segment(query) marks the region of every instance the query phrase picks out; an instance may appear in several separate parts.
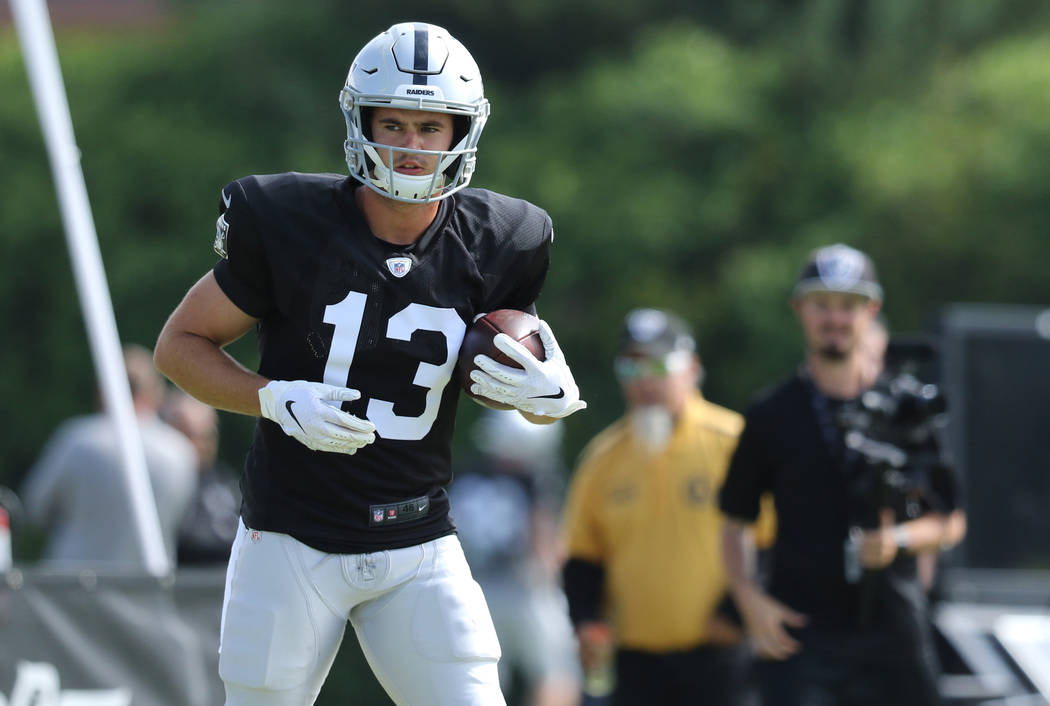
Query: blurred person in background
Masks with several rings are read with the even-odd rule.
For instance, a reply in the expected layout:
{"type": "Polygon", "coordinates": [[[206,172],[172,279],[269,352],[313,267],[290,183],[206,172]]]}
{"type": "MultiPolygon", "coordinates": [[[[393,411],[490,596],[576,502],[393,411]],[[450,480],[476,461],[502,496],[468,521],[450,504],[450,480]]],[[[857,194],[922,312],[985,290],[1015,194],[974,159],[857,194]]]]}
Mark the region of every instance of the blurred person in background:
{"type": "Polygon", "coordinates": [[[196,453],[198,477],[197,490],[178,532],[177,545],[177,557],[180,565],[200,565],[223,564],[229,559],[230,550],[237,531],[241,499],[238,474],[226,463],[218,459],[219,433],[219,416],[214,408],[199,401],[179,389],[172,389],[167,395],[161,410],[162,419],[187,437],[193,445],[196,453]]]}
{"type": "MultiPolygon", "coordinates": [[[[73,418],[63,423],[50,438],[40,458],[28,472],[20,492],[28,521],[48,533],[42,560],[124,568],[145,566],[128,497],[118,434],[110,415],[98,413],[73,418]]],[[[151,351],[138,345],[124,346],[124,359],[150,483],[158,513],[164,546],[174,567],[176,558],[176,535],[197,487],[196,456],[191,442],[157,416],[165,393],[165,384],[154,367],[151,351]]]]}
{"type": "Polygon", "coordinates": [[[739,414],[706,401],[699,390],[703,372],[692,333],[686,323],[671,311],[638,308],[627,315],[614,368],[627,403],[627,413],[587,445],[571,481],[565,516],[568,557],[562,572],[582,662],[592,695],[601,689],[594,677],[613,653],[613,706],[646,706],[666,704],[726,706],[753,703],[754,693],[748,681],[749,657],[743,644],[741,627],[729,609],[720,549],[721,518],[716,498],[743,422],[739,414]]]}
{"type": "MultiPolygon", "coordinates": [[[[760,394],[748,409],[745,426],[721,492],[720,505],[728,517],[723,532],[723,553],[732,591],[760,660],[757,667],[765,706],[883,705],[928,706],[939,703],[936,680],[938,668],[926,613],[925,596],[917,577],[916,556],[950,543],[948,520],[955,500],[927,487],[918,497],[914,485],[889,486],[909,472],[907,466],[895,474],[874,454],[888,451],[890,443],[872,444],[859,435],[858,409],[872,399],[878,373],[864,340],[881,306],[883,293],[870,257],[840,243],[813,251],[800,273],[791,300],[805,342],[805,363],[784,382],[760,394]],[[748,525],[758,514],[760,496],[772,492],[777,514],[777,538],[771,549],[768,586],[755,579],[753,538],[748,525]]],[[[877,411],[867,413],[869,422],[883,415],[877,411]]],[[[917,428],[894,430],[911,435],[917,428]]]]}
{"type": "Polygon", "coordinates": [[[578,703],[581,684],[574,637],[558,573],[564,555],[559,535],[560,505],[564,492],[564,470],[560,456],[563,431],[561,422],[545,425],[531,424],[515,411],[485,410],[472,428],[472,438],[479,455],[458,472],[450,491],[451,511],[472,573],[482,587],[491,612],[503,654],[499,663],[502,688],[513,706],[511,695],[523,694],[518,703],[533,706],[572,706],[578,703]]]}

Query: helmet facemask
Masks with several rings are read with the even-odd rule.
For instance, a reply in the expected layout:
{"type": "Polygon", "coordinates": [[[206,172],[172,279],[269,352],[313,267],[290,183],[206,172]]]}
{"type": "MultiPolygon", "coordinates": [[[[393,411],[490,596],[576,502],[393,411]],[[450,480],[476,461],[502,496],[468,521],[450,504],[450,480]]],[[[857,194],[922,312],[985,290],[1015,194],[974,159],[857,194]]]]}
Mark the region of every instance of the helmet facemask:
{"type": "Polygon", "coordinates": [[[447,104],[442,104],[441,109],[423,104],[406,105],[404,101],[385,98],[359,97],[344,88],[340,100],[347,125],[347,138],[344,144],[345,155],[351,176],[384,195],[401,201],[426,203],[443,199],[467,185],[472,177],[476,163],[477,144],[488,115],[488,102],[483,105],[483,111],[476,115],[447,109],[447,104]],[[373,140],[369,123],[371,108],[385,107],[446,113],[454,116],[454,140],[458,139],[447,151],[427,150],[385,145],[373,140]],[[394,163],[394,155],[415,154],[426,157],[437,165],[432,173],[424,175],[408,175],[397,172],[386,165],[394,163]],[[463,123],[467,125],[465,130],[459,126],[463,123]]]}
{"type": "Polygon", "coordinates": [[[420,23],[405,23],[394,26],[368,43],[356,57],[340,96],[340,103],[347,125],[347,137],[344,148],[350,175],[368,187],[392,199],[414,203],[427,203],[445,198],[468,184],[475,170],[477,145],[489,113],[489,103],[483,96],[480,73],[466,49],[442,28],[420,23]],[[396,148],[373,141],[369,121],[371,109],[381,107],[445,113],[454,117],[454,144],[445,151],[396,148]],[[417,154],[438,165],[430,175],[410,175],[397,172],[384,164],[383,155],[391,165],[395,154],[417,154]]]}

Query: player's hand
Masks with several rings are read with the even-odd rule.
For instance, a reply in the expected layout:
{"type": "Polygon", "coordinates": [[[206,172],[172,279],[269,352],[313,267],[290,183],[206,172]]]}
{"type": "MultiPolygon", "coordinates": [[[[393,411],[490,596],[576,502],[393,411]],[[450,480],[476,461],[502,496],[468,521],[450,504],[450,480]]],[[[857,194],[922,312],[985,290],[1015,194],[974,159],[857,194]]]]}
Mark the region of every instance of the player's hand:
{"type": "Polygon", "coordinates": [[[585,674],[589,674],[600,668],[612,658],[613,647],[613,636],[610,628],[605,622],[587,621],[579,625],[576,632],[581,666],[585,674]]]}
{"type": "Polygon", "coordinates": [[[794,611],[757,588],[752,588],[744,592],[735,594],[739,609],[745,620],[753,648],[758,656],[779,660],[786,659],[800,650],[802,645],[789,634],[785,627],[803,627],[807,621],[807,617],[794,611]]]}
{"type": "Polygon", "coordinates": [[[504,333],[497,334],[493,340],[496,347],[523,368],[519,369],[498,363],[488,356],[480,355],[475,358],[475,364],[481,369],[471,372],[471,392],[497,402],[511,405],[524,412],[542,417],[563,418],[588,406],[580,399],[579,391],[563,354],[549,326],[542,319],[539,323],[539,334],[545,350],[545,360],[540,361],[518,342],[504,333]]]}
{"type": "Polygon", "coordinates": [[[361,394],[356,390],[308,381],[282,381],[274,380],[258,390],[262,416],[277,423],[285,433],[312,450],[353,455],[360,448],[375,441],[375,426],[370,421],[354,416],[339,409],[340,402],[357,400],[361,394]]]}
{"type": "Polygon", "coordinates": [[[858,554],[860,563],[864,568],[876,570],[884,568],[894,560],[898,553],[899,546],[897,536],[894,532],[895,526],[894,511],[883,507],[880,511],[880,527],[865,531],[861,534],[858,554]]]}

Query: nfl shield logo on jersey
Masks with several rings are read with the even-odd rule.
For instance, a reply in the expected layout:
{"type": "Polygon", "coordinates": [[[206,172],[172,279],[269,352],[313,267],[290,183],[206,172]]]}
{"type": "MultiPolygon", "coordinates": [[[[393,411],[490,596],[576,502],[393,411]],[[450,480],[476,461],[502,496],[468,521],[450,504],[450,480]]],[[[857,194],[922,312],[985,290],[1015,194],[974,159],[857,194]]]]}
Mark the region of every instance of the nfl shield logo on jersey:
{"type": "Polygon", "coordinates": [[[394,257],[386,259],[386,263],[389,270],[395,277],[400,278],[405,276],[411,268],[412,264],[411,258],[407,257],[394,257]]]}

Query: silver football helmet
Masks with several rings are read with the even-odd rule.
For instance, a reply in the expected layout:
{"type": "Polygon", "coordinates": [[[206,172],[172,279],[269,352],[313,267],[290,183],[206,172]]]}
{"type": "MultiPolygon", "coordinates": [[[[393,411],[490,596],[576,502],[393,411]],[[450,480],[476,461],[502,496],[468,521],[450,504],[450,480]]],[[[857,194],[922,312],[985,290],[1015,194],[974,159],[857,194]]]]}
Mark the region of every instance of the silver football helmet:
{"type": "Polygon", "coordinates": [[[477,145],[490,110],[488,101],[484,97],[481,75],[477,65],[465,47],[443,28],[425,23],[400,23],[393,26],[367,43],[355,57],[340,95],[340,104],[347,123],[347,138],[344,147],[350,175],[370,188],[398,201],[425,203],[442,199],[467,186],[475,169],[477,145]],[[369,109],[379,107],[432,111],[453,115],[456,126],[452,145],[448,151],[396,149],[373,141],[368,120],[369,109]],[[432,174],[414,176],[400,173],[387,167],[379,152],[385,151],[392,165],[394,152],[418,154],[436,158],[437,167],[432,174]]]}

